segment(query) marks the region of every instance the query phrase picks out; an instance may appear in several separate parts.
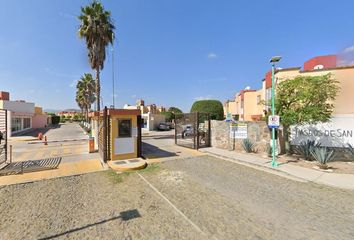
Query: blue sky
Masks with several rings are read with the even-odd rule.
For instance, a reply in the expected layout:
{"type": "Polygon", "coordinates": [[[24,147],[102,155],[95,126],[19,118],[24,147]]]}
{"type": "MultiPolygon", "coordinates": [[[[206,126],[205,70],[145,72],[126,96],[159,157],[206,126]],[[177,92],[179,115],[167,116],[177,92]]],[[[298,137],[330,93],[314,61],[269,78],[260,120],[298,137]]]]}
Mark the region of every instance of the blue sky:
{"type": "MultiPolygon", "coordinates": [[[[283,59],[279,67],[301,66],[304,61],[314,56],[339,53],[354,45],[354,20],[353,15],[354,1],[306,0],[289,1],[279,0],[255,0],[251,1],[223,0],[218,1],[206,0],[114,0],[102,1],[106,9],[111,11],[117,28],[116,33],[115,51],[116,101],[119,108],[126,103],[134,104],[137,98],[142,98],[148,103],[167,106],[177,106],[188,112],[195,99],[211,98],[224,101],[245,87],[260,88],[262,79],[269,68],[268,59],[274,55],[282,55],[283,59]]],[[[84,72],[92,72],[89,66],[84,42],[77,37],[78,22],[76,17],[80,12],[80,6],[86,5],[90,1],[50,0],[0,0],[0,90],[10,91],[13,99],[26,99],[46,108],[56,109],[77,108],[75,101],[75,82],[84,72]]],[[[102,93],[104,105],[112,105],[112,71],[111,52],[109,52],[102,75],[102,93]]]]}

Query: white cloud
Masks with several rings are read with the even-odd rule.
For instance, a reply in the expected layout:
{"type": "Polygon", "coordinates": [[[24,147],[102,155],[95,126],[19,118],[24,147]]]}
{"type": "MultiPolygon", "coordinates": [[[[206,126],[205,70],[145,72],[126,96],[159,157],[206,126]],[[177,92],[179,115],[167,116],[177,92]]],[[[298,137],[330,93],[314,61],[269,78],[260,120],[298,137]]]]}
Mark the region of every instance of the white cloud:
{"type": "Polygon", "coordinates": [[[34,89],[29,89],[28,92],[32,94],[36,92],[35,91],[34,89]]]}
{"type": "Polygon", "coordinates": [[[212,95],[206,95],[208,96],[202,96],[196,97],[193,99],[197,101],[202,100],[208,100],[212,99],[212,95]]]}
{"type": "Polygon", "coordinates": [[[132,97],[130,98],[136,99],[138,97],[136,96],[138,95],[134,94],[130,96],[132,97]]]}
{"type": "Polygon", "coordinates": [[[213,59],[217,58],[217,55],[215,53],[211,52],[212,53],[209,53],[207,57],[209,58],[207,59],[213,59]]]}
{"type": "Polygon", "coordinates": [[[354,45],[349,47],[348,47],[343,50],[343,53],[347,53],[354,52],[354,45]]]}

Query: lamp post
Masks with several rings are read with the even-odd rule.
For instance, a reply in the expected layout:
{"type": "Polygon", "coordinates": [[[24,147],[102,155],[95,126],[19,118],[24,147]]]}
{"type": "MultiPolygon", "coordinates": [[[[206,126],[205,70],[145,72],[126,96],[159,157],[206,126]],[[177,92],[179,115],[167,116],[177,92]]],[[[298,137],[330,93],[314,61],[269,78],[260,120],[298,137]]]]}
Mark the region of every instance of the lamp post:
{"type": "MultiPolygon", "coordinates": [[[[275,114],[275,73],[275,63],[280,61],[281,60],[281,56],[275,56],[270,59],[270,62],[272,66],[272,75],[271,79],[272,79],[271,98],[271,104],[272,116],[276,115],[275,114]]],[[[272,159],[271,166],[273,167],[277,167],[278,165],[275,154],[276,145],[275,136],[275,127],[272,127],[272,159]]]]}

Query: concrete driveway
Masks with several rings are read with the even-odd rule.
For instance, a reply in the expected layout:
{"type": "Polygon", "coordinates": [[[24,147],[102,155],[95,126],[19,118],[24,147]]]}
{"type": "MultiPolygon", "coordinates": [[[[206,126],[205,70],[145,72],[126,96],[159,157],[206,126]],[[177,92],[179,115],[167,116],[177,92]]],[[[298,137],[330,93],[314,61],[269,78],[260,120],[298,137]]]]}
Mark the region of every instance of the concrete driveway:
{"type": "Polygon", "coordinates": [[[56,177],[73,175],[78,174],[102,170],[102,167],[98,153],[88,153],[88,137],[77,123],[67,123],[45,129],[32,131],[24,135],[10,138],[9,144],[12,148],[12,163],[2,169],[0,173],[7,176],[0,177],[0,185],[28,182],[56,177]],[[47,146],[42,142],[33,137],[42,131],[47,138],[47,146]]]}
{"type": "Polygon", "coordinates": [[[169,131],[153,131],[144,133],[142,139],[142,153],[144,158],[151,162],[157,162],[169,160],[199,156],[204,155],[204,154],[193,149],[182,147],[175,145],[174,134],[174,129],[169,131]]]}

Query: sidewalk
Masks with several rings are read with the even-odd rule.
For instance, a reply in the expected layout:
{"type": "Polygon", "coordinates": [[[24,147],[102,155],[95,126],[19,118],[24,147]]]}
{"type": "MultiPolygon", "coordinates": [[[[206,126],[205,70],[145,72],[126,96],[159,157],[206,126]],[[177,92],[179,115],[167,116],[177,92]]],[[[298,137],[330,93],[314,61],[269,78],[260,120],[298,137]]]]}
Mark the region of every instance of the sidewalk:
{"type": "Polygon", "coordinates": [[[318,170],[312,169],[296,166],[289,164],[281,164],[276,168],[272,168],[270,165],[271,160],[266,158],[261,157],[253,154],[248,154],[211,147],[212,148],[204,148],[199,150],[199,151],[213,155],[217,157],[221,157],[234,162],[258,168],[277,175],[280,173],[286,174],[289,178],[293,178],[294,180],[307,181],[313,182],[339,188],[348,189],[354,190],[354,174],[343,174],[323,172],[318,170]]]}
{"type": "Polygon", "coordinates": [[[32,182],[47,179],[76,175],[82,174],[99,171],[102,171],[103,169],[99,159],[92,159],[88,160],[84,160],[72,162],[65,162],[61,163],[57,169],[40,171],[21,174],[14,175],[0,176],[0,186],[7,185],[32,182]]]}

